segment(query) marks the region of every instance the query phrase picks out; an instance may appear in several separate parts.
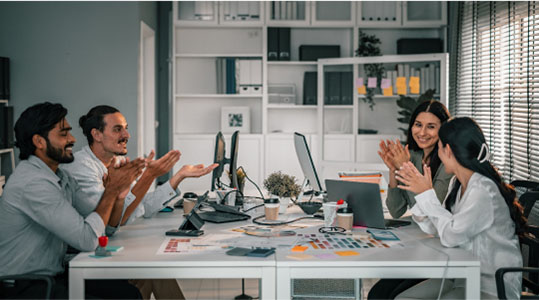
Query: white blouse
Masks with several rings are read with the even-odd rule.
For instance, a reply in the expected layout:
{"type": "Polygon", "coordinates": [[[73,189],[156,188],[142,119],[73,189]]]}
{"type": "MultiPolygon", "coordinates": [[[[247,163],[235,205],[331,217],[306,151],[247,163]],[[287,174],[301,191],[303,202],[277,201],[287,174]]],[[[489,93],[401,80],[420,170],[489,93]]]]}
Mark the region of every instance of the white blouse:
{"type": "MultiPolygon", "coordinates": [[[[481,260],[481,291],[496,296],[495,270],[502,267],[522,267],[522,257],[517,236],[515,232],[515,225],[511,217],[506,203],[495,183],[490,179],[476,172],[471,176],[464,194],[461,199],[461,186],[457,194],[457,198],[450,212],[445,209],[445,200],[443,205],[439,202],[433,188],[415,196],[416,204],[411,210],[413,218],[423,231],[429,234],[437,234],[440,238],[441,244],[447,247],[459,247],[471,252],[481,260]]],[[[505,277],[506,293],[509,299],[519,299],[521,291],[521,273],[508,273],[505,277]]],[[[448,194],[450,193],[455,182],[455,176],[449,185],[448,194]]]]}

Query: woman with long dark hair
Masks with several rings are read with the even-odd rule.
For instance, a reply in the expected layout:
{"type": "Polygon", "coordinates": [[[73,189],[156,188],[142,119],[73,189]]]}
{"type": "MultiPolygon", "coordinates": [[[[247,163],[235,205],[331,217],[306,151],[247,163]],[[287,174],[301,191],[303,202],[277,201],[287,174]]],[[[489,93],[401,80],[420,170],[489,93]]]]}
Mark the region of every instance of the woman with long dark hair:
{"type": "MultiPolygon", "coordinates": [[[[424,232],[439,235],[442,246],[451,247],[460,247],[478,256],[481,262],[481,299],[495,299],[497,294],[494,276],[496,269],[503,267],[522,267],[522,260],[517,235],[526,227],[526,220],[522,213],[522,208],[518,203],[514,189],[503,181],[499,173],[489,161],[490,153],[483,134],[479,126],[471,118],[456,118],[443,125],[439,131],[438,154],[448,173],[455,175],[451,182],[450,191],[442,205],[432,188],[431,169],[425,165],[423,175],[410,163],[405,163],[397,173],[397,180],[402,183],[397,187],[417,194],[416,203],[411,210],[414,219],[424,232]]],[[[431,279],[419,284],[400,294],[397,298],[436,298],[441,288],[441,280],[431,279]]],[[[446,280],[442,290],[444,299],[465,299],[465,290],[463,283],[458,280],[446,280]]],[[[508,299],[520,299],[521,285],[521,274],[511,273],[505,276],[505,282],[508,299]]]]}
{"type": "Polygon", "coordinates": [[[379,155],[389,169],[389,186],[386,204],[392,217],[397,218],[401,217],[409,208],[413,207],[415,203],[414,194],[411,192],[398,189],[395,177],[395,170],[397,170],[406,162],[411,162],[418,170],[422,170],[422,165],[427,164],[431,169],[433,174],[432,178],[434,189],[441,203],[446,194],[451,176],[447,175],[437,153],[438,132],[440,128],[450,117],[448,110],[440,101],[433,100],[423,102],[415,109],[410,118],[406,147],[402,146],[399,140],[395,142],[391,141],[381,141],[379,155]]]}

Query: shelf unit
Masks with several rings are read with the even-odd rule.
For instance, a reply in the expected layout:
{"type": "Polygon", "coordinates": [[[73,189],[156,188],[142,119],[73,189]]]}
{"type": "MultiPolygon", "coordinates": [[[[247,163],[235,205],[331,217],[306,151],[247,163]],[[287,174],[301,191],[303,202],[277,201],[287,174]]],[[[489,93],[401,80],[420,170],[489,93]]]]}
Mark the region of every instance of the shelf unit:
{"type": "MultiPolygon", "coordinates": [[[[362,76],[363,66],[367,64],[384,64],[384,66],[393,66],[397,64],[433,64],[439,68],[440,89],[439,96],[434,98],[440,101],[447,107],[448,103],[448,72],[449,56],[446,52],[437,54],[395,55],[372,57],[361,57],[326,59],[318,60],[318,104],[317,108],[318,120],[317,134],[322,140],[318,144],[322,168],[333,167],[337,161],[339,168],[343,161],[347,161],[348,165],[347,169],[364,169],[364,164],[379,160],[379,165],[377,169],[386,170],[385,166],[376,156],[376,150],[370,155],[365,155],[365,149],[376,149],[380,138],[375,139],[373,144],[372,135],[356,134],[356,130],[362,127],[369,121],[367,116],[361,117],[359,108],[360,100],[357,88],[353,88],[354,105],[342,105],[342,111],[348,111],[352,118],[347,120],[349,124],[340,126],[353,129],[343,135],[340,142],[346,145],[352,143],[354,149],[350,152],[356,155],[345,160],[341,155],[334,155],[335,150],[326,143],[327,139],[336,139],[331,132],[330,124],[335,124],[337,120],[343,120],[343,114],[335,115],[328,106],[322,104],[327,91],[324,89],[325,73],[334,70],[334,67],[352,69],[354,79],[362,76]]],[[[382,120],[391,118],[381,118],[377,114],[372,121],[378,123],[382,120]]],[[[393,139],[400,134],[396,131],[387,137],[393,139]]],[[[394,115],[392,119],[396,119],[399,115],[394,115]]],[[[419,93],[411,96],[418,97],[419,93]]],[[[394,129],[399,127],[397,123],[394,129]]],[[[406,126],[400,123],[400,127],[406,126]]],[[[408,78],[405,83],[408,84],[408,78]]]]}
{"type": "MultiPolygon", "coordinates": [[[[182,150],[182,163],[209,163],[213,158],[213,147],[215,135],[220,130],[221,108],[228,106],[246,106],[250,108],[251,134],[240,134],[240,156],[250,154],[249,160],[254,166],[244,163],[250,177],[258,184],[272,171],[281,170],[299,178],[303,176],[294,152],[292,133],[296,131],[306,134],[312,151],[319,151],[318,144],[335,148],[314,160],[318,162],[335,156],[343,161],[355,160],[359,158],[374,159],[357,150],[358,139],[353,137],[352,132],[358,129],[357,125],[348,126],[344,132],[338,125],[331,129],[323,142],[319,132],[320,109],[327,111],[327,115],[343,116],[349,120],[361,119],[363,114],[373,114],[356,93],[352,105],[291,105],[268,103],[268,86],[276,84],[293,84],[296,88],[296,103],[303,103],[303,77],[305,72],[316,72],[319,68],[319,61],[299,61],[299,45],[339,45],[342,59],[352,58],[358,46],[359,30],[376,35],[382,40],[381,50],[385,54],[396,54],[396,39],[404,37],[432,37],[445,39],[445,17],[447,6],[445,2],[436,2],[435,9],[440,9],[441,19],[421,23],[407,18],[409,9],[405,2],[389,2],[394,8],[397,22],[366,22],[360,19],[367,5],[383,7],[387,2],[315,1],[293,1],[279,2],[278,5],[288,5],[284,11],[292,11],[292,16],[298,16],[295,20],[286,12],[286,18],[275,18],[275,1],[259,2],[249,1],[260,16],[258,20],[225,19],[236,3],[211,1],[203,3],[210,15],[198,20],[192,15],[202,1],[182,1],[173,3],[173,97],[171,108],[174,148],[182,150]],[[218,94],[216,84],[216,60],[225,57],[247,59],[260,59],[262,63],[262,93],[257,95],[249,94],[218,94]],[[268,61],[268,27],[290,27],[290,61],[268,61]],[[248,147],[248,143],[261,150],[254,151],[248,147]],[[347,153],[342,153],[341,149],[347,149],[347,153]]],[[[387,115],[396,115],[397,107],[393,102],[398,97],[386,97],[376,95],[375,112],[387,115]]],[[[188,190],[202,191],[208,188],[210,179],[202,178],[185,184],[188,190]]],[[[368,138],[399,136],[398,131],[388,132],[382,132],[368,138]]]]}
{"type": "MultiPolygon", "coordinates": [[[[0,149],[0,176],[5,176],[5,182],[3,183],[7,182],[9,176],[15,169],[15,162],[14,149],[12,148],[7,148],[3,149],[0,149]],[[10,170],[8,171],[6,170],[5,165],[5,160],[6,162],[8,158],[10,161],[10,170]]],[[[9,101],[4,99],[0,99],[0,105],[8,105],[9,101]]],[[[0,190],[3,190],[2,186],[1,188],[0,186],[0,190]]],[[[2,193],[0,191],[0,197],[2,193]]]]}

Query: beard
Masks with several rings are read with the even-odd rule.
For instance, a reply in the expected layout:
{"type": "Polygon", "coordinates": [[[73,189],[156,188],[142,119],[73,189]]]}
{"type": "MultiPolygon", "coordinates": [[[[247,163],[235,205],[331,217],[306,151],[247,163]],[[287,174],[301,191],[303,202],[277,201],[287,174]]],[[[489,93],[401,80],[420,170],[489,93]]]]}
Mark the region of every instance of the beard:
{"type": "Polygon", "coordinates": [[[72,153],[70,154],[67,153],[66,150],[67,147],[71,147],[75,144],[69,144],[64,147],[64,149],[58,148],[55,147],[51,145],[48,139],[46,139],[47,147],[46,151],[46,155],[50,158],[58,162],[59,163],[70,163],[74,161],[74,157],[72,153]]]}

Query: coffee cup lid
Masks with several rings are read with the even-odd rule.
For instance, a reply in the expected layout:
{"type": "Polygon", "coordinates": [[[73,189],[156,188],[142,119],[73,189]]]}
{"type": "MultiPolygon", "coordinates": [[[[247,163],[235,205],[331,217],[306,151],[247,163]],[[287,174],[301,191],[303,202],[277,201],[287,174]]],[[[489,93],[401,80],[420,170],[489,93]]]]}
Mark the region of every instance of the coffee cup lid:
{"type": "Polygon", "coordinates": [[[339,208],[337,211],[337,213],[352,213],[352,209],[348,207],[341,207],[343,208],[339,208]]]}
{"type": "Polygon", "coordinates": [[[269,199],[265,199],[264,202],[266,204],[272,204],[279,203],[279,199],[277,198],[267,198],[269,199]]]}

